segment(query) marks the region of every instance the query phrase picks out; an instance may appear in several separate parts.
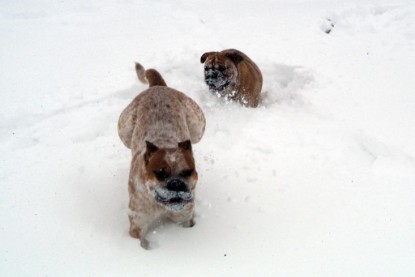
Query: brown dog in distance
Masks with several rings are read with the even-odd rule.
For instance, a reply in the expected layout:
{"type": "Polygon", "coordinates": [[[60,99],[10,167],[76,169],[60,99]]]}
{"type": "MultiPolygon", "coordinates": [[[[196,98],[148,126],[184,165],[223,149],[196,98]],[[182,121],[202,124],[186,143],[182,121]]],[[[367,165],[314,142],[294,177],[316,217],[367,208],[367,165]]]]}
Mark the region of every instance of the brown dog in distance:
{"type": "Polygon", "coordinates": [[[209,90],[228,100],[235,101],[249,107],[257,107],[260,100],[260,94],[263,81],[261,72],[256,64],[245,54],[235,49],[228,49],[220,52],[210,52],[204,53],[201,57],[201,63],[204,63],[204,76],[206,84],[209,86],[209,90]]]}

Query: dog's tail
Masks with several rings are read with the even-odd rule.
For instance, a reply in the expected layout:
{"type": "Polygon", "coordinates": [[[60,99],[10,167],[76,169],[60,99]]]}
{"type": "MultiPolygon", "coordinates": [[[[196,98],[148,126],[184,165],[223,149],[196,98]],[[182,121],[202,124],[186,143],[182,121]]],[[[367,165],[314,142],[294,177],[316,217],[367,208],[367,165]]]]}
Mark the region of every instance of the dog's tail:
{"type": "Polygon", "coordinates": [[[149,86],[149,87],[156,86],[167,86],[164,80],[159,72],[154,69],[149,69],[145,70],[143,66],[141,64],[137,63],[136,62],[135,67],[138,79],[143,83],[147,84],[148,82],[149,86]]]}

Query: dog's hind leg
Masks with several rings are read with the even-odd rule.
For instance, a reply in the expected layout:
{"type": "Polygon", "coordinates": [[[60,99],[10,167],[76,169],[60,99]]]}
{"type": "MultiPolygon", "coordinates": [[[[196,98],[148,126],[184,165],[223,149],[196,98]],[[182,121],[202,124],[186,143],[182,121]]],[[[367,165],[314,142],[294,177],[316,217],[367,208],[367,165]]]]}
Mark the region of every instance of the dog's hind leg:
{"type": "Polygon", "coordinates": [[[137,113],[133,102],[131,104],[127,106],[121,114],[118,123],[118,133],[121,140],[127,148],[131,148],[131,144],[132,136],[136,123],[137,119],[137,113]]]}
{"type": "Polygon", "coordinates": [[[201,139],[203,135],[205,130],[206,120],[203,112],[196,102],[195,102],[191,99],[186,97],[185,100],[185,105],[186,121],[189,129],[190,135],[190,139],[193,144],[198,143],[201,139]]]}

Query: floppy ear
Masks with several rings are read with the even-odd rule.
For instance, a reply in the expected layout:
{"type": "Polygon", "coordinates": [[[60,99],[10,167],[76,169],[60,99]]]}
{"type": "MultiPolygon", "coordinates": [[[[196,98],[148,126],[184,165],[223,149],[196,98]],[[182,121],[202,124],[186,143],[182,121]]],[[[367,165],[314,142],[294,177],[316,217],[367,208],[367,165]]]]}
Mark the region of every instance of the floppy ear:
{"type": "Polygon", "coordinates": [[[155,145],[152,143],[148,141],[146,141],[146,151],[144,155],[145,164],[148,164],[150,158],[152,153],[153,153],[160,149],[155,145]]]}
{"type": "Polygon", "coordinates": [[[244,59],[239,53],[235,52],[228,52],[230,53],[226,53],[225,56],[232,60],[234,63],[236,65],[244,59]]]}
{"type": "Polygon", "coordinates": [[[204,63],[209,55],[215,52],[207,52],[203,54],[200,59],[201,63],[204,63]]]}
{"type": "Polygon", "coordinates": [[[183,141],[178,143],[178,147],[184,150],[188,150],[190,151],[192,150],[191,141],[189,140],[185,140],[187,141],[183,141]]]}

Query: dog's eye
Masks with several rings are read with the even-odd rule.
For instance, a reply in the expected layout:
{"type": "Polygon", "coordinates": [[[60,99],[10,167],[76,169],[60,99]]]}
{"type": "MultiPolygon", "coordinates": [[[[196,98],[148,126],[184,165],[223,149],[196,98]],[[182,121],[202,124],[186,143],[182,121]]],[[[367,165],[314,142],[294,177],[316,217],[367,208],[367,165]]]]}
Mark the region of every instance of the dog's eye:
{"type": "Polygon", "coordinates": [[[218,70],[222,72],[226,70],[227,68],[224,66],[218,66],[218,70]]]}
{"type": "Polygon", "coordinates": [[[162,181],[168,178],[169,177],[169,173],[164,169],[162,168],[153,172],[156,177],[159,181],[162,181]]]}
{"type": "Polygon", "coordinates": [[[179,175],[181,175],[179,176],[183,178],[187,178],[189,177],[193,174],[194,170],[195,169],[187,169],[182,171],[181,171],[179,175]]]}
{"type": "Polygon", "coordinates": [[[207,67],[205,67],[204,70],[207,71],[211,70],[213,68],[207,67]]]}

